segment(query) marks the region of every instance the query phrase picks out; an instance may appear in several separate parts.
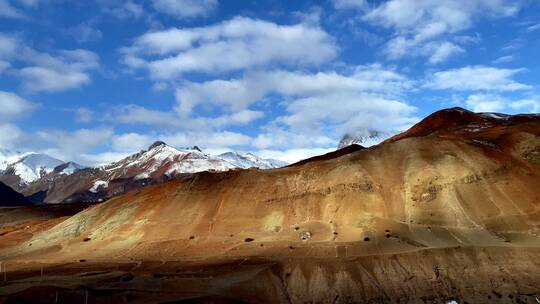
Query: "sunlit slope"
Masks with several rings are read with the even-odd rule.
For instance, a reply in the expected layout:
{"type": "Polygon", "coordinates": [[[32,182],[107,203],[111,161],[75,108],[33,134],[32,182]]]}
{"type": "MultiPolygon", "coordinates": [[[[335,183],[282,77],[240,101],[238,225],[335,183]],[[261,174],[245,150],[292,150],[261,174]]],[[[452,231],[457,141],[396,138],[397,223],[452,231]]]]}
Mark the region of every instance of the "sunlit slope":
{"type": "Polygon", "coordinates": [[[432,133],[419,137],[410,137],[336,158],[275,170],[243,170],[224,173],[202,173],[183,180],[173,181],[124,195],[88,209],[43,232],[37,232],[21,241],[19,245],[0,252],[4,259],[45,259],[51,261],[94,259],[176,260],[215,257],[313,257],[322,258],[349,257],[401,253],[437,248],[462,247],[540,247],[540,122],[533,120],[510,125],[495,125],[470,132],[449,131],[432,133]]]}

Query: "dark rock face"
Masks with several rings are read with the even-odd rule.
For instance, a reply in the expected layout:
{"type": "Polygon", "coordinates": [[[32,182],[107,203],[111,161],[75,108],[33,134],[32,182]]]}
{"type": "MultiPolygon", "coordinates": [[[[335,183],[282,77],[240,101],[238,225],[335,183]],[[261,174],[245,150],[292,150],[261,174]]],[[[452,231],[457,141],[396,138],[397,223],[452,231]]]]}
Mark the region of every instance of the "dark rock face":
{"type": "Polygon", "coordinates": [[[157,141],[155,142],[150,146],[149,146],[148,150],[152,150],[153,149],[161,146],[165,146],[166,144],[165,142],[161,141],[157,141]]]}
{"type": "Polygon", "coordinates": [[[25,196],[17,192],[8,186],[1,182],[0,183],[0,206],[21,206],[28,205],[29,201],[25,198],[25,196]]]}

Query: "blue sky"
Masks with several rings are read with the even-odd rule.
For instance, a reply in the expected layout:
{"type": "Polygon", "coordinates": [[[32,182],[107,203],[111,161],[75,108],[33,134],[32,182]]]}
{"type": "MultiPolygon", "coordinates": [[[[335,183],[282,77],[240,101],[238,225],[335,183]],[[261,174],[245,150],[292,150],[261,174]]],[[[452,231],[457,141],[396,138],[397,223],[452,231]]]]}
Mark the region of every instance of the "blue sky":
{"type": "Polygon", "coordinates": [[[176,147],[198,145],[211,154],[232,150],[253,152],[262,156],[291,161],[332,150],[345,132],[361,136],[373,131],[391,134],[405,129],[433,111],[447,107],[460,106],[477,111],[523,113],[540,112],[540,1],[470,0],[408,0],[366,1],[362,0],[284,1],[166,0],[126,1],[0,0],[0,148],[44,152],[62,159],[90,165],[108,162],[145,148],[158,138],[176,147]]]}

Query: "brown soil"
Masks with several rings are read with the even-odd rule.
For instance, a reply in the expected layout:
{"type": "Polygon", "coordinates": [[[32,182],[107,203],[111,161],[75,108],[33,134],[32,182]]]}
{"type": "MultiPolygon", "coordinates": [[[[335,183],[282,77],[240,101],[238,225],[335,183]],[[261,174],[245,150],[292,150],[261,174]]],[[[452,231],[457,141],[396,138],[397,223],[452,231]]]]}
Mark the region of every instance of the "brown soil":
{"type": "Polygon", "coordinates": [[[438,131],[418,137],[412,136],[341,156],[274,170],[241,170],[222,173],[202,173],[129,193],[91,207],[70,217],[28,222],[23,237],[18,226],[3,229],[11,231],[0,238],[0,259],[7,270],[5,283],[0,270],[0,303],[55,303],[58,296],[61,303],[101,303],[444,303],[453,298],[462,303],[536,303],[540,296],[540,167],[534,155],[540,146],[540,121],[527,120],[468,132],[462,130],[438,131]]]}

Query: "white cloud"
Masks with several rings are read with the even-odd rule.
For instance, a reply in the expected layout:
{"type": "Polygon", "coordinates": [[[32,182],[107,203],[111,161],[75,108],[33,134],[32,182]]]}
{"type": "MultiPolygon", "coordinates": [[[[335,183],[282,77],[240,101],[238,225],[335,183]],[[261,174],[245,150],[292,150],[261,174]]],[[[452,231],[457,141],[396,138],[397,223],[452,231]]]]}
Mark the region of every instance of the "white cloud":
{"type": "Polygon", "coordinates": [[[173,16],[179,18],[184,18],[202,16],[206,16],[217,8],[218,4],[218,0],[152,0],[154,8],[159,12],[173,16]]]}
{"type": "Polygon", "coordinates": [[[76,121],[83,123],[87,123],[92,122],[95,118],[95,113],[91,110],[87,108],[78,108],[74,110],[76,117],[76,121]]]}
{"type": "Polygon", "coordinates": [[[211,132],[199,131],[193,132],[182,132],[158,135],[159,139],[173,146],[180,147],[190,147],[196,145],[203,148],[210,147],[215,149],[219,148],[249,145],[252,139],[249,136],[239,133],[227,131],[211,132]]]}
{"type": "Polygon", "coordinates": [[[15,55],[18,48],[19,48],[20,42],[16,37],[12,36],[2,33],[0,33],[0,58],[9,58],[15,55]]]}
{"type": "Polygon", "coordinates": [[[336,93],[313,96],[298,99],[289,103],[287,107],[287,114],[276,119],[292,132],[310,135],[334,134],[335,139],[346,133],[372,130],[385,131],[394,131],[418,119],[412,116],[416,108],[400,101],[361,93],[349,92],[336,93]]]}
{"type": "Polygon", "coordinates": [[[143,6],[132,1],[114,0],[97,0],[98,4],[102,7],[102,11],[115,17],[120,19],[131,18],[139,18],[144,15],[144,10],[143,6]]]}
{"type": "Polygon", "coordinates": [[[18,149],[21,147],[17,145],[23,135],[23,133],[17,126],[10,124],[1,124],[0,122],[0,147],[5,148],[11,149],[15,148],[18,149]]]}
{"type": "Polygon", "coordinates": [[[10,120],[12,119],[28,113],[33,110],[36,106],[34,103],[30,102],[23,98],[15,94],[10,92],[0,91],[0,120],[10,120]]]}
{"type": "Polygon", "coordinates": [[[98,29],[92,26],[91,24],[83,22],[69,31],[71,34],[79,43],[83,43],[101,40],[103,36],[103,33],[98,29]]]}
{"type": "Polygon", "coordinates": [[[473,23],[473,19],[479,15],[502,16],[511,16],[518,12],[521,4],[517,1],[495,0],[441,0],[437,1],[425,0],[391,0],[383,3],[367,13],[364,17],[365,20],[412,34],[416,40],[423,40],[437,36],[446,33],[453,33],[461,31],[470,27],[473,23]]]}
{"type": "Polygon", "coordinates": [[[119,106],[112,109],[111,113],[106,115],[105,120],[116,123],[125,124],[155,125],[169,127],[180,127],[186,123],[178,118],[179,117],[172,112],[167,112],[149,109],[138,105],[131,104],[127,105],[119,106]]]}
{"type": "Polygon", "coordinates": [[[99,67],[99,59],[97,54],[83,49],[71,50],[59,50],[57,57],[46,53],[40,53],[27,48],[20,59],[28,62],[30,66],[22,67],[17,73],[22,80],[24,88],[32,92],[47,91],[51,92],[60,91],[77,88],[90,83],[91,79],[87,71],[99,67]]]}
{"type": "Polygon", "coordinates": [[[11,64],[10,63],[6,61],[0,60],[0,74],[1,74],[11,66],[11,64]]]}
{"type": "Polygon", "coordinates": [[[368,4],[366,0],[333,0],[332,2],[335,8],[338,9],[353,9],[364,10],[368,8],[368,4]]]}
{"type": "Polygon", "coordinates": [[[540,23],[537,24],[533,25],[532,25],[527,28],[527,31],[531,32],[540,29],[540,23]]]}
{"type": "Polygon", "coordinates": [[[18,0],[18,2],[22,5],[26,7],[34,8],[38,6],[43,0],[18,0]]]}
{"type": "MultiPolygon", "coordinates": [[[[118,161],[132,154],[132,152],[122,152],[106,151],[108,152],[94,153],[87,153],[81,154],[77,161],[79,163],[83,165],[90,166],[101,166],[109,164],[113,162],[118,161]]],[[[66,159],[68,158],[63,158],[66,159]]]]}
{"type": "Polygon", "coordinates": [[[71,71],[67,74],[63,71],[50,69],[43,67],[28,67],[20,69],[19,74],[25,83],[24,88],[34,92],[41,91],[61,91],[69,89],[76,88],[89,83],[90,79],[88,75],[79,71],[71,71]]]}
{"type": "Polygon", "coordinates": [[[511,62],[515,59],[514,58],[512,55],[508,55],[506,56],[502,56],[493,61],[494,64],[498,64],[511,62]]]}
{"type": "Polygon", "coordinates": [[[247,73],[240,79],[222,80],[216,80],[200,83],[188,83],[176,90],[176,98],[178,103],[177,110],[183,117],[190,114],[193,108],[199,104],[211,104],[224,107],[231,111],[239,111],[260,100],[270,93],[276,93],[288,96],[307,96],[345,91],[364,92],[389,95],[398,95],[404,90],[412,88],[413,82],[394,70],[385,68],[377,64],[355,67],[352,72],[340,74],[334,71],[327,72],[309,73],[279,70],[251,72],[247,73]]]}
{"type": "Polygon", "coordinates": [[[25,19],[27,18],[25,14],[15,7],[10,4],[9,0],[0,0],[0,17],[15,19],[25,19]]]}
{"type": "Polygon", "coordinates": [[[223,126],[234,125],[244,125],[261,118],[264,117],[264,113],[260,111],[242,110],[231,114],[227,114],[213,118],[201,118],[204,124],[217,127],[223,126]]]}
{"type": "Polygon", "coordinates": [[[301,160],[315,156],[324,154],[335,150],[335,148],[306,148],[302,149],[298,148],[297,149],[279,150],[260,150],[253,152],[257,155],[263,158],[278,159],[292,164],[301,160]]]}
{"type": "Polygon", "coordinates": [[[189,83],[177,90],[177,112],[184,118],[190,117],[198,105],[206,106],[210,104],[227,112],[234,112],[243,110],[258,102],[264,101],[270,95],[279,97],[286,113],[276,119],[267,126],[267,130],[257,136],[252,145],[258,148],[285,147],[304,148],[310,146],[334,146],[340,136],[347,132],[359,133],[373,129],[381,131],[389,131],[400,130],[417,119],[412,115],[417,109],[398,99],[405,90],[411,89],[414,82],[393,70],[376,64],[367,66],[359,66],[346,73],[326,72],[310,73],[286,71],[282,70],[249,72],[239,79],[223,80],[216,80],[200,83],[189,83]],[[330,138],[324,134],[331,134],[330,138]]]}
{"type": "Polygon", "coordinates": [[[212,117],[195,117],[181,116],[172,111],[167,111],[153,110],[142,106],[130,104],[116,107],[111,110],[111,113],[106,115],[104,119],[109,122],[120,124],[131,124],[159,126],[172,129],[176,128],[193,129],[209,129],[235,125],[244,125],[249,123],[264,116],[264,112],[244,109],[230,114],[224,114],[212,117]]]}
{"type": "Polygon", "coordinates": [[[476,112],[493,112],[516,113],[540,113],[540,99],[534,98],[515,99],[511,99],[495,94],[475,94],[468,96],[464,102],[466,107],[476,112]]]}
{"type": "Polygon", "coordinates": [[[389,41],[385,50],[389,58],[396,59],[408,56],[425,56],[430,57],[429,63],[440,63],[455,54],[463,52],[461,47],[446,40],[459,33],[470,28],[476,19],[482,16],[497,17],[504,17],[513,15],[519,11],[520,3],[516,1],[498,0],[442,0],[438,1],[426,0],[389,0],[367,11],[362,17],[365,21],[391,29],[395,30],[395,37],[389,41]],[[427,44],[436,42],[440,45],[433,55],[425,50],[427,44]]]}
{"type": "Polygon", "coordinates": [[[522,111],[530,113],[540,113],[540,99],[522,99],[515,101],[511,102],[510,107],[515,110],[518,111],[522,111]]]}
{"type": "Polygon", "coordinates": [[[262,67],[274,64],[289,65],[319,64],[334,58],[337,52],[337,48],[331,36],[320,28],[309,24],[279,25],[271,22],[242,17],[238,17],[215,25],[196,28],[172,29],[148,33],[139,37],[133,45],[122,50],[124,55],[123,62],[133,69],[147,68],[154,79],[170,79],[187,72],[193,72],[216,73],[256,67],[262,67]]]}
{"type": "Polygon", "coordinates": [[[99,127],[94,129],[80,129],[72,131],[56,130],[43,130],[33,134],[27,134],[26,137],[31,143],[23,143],[23,145],[32,144],[31,150],[39,150],[54,157],[64,160],[71,160],[87,164],[83,156],[97,147],[101,147],[108,143],[114,135],[114,131],[110,128],[103,127],[99,127]]]}
{"type": "Polygon", "coordinates": [[[516,74],[525,70],[521,69],[504,69],[482,66],[467,66],[460,68],[437,72],[432,75],[425,87],[433,89],[449,89],[463,91],[475,90],[496,91],[513,91],[529,89],[530,86],[517,82],[511,78],[516,74]]]}
{"type": "Polygon", "coordinates": [[[505,103],[503,99],[498,95],[484,94],[475,94],[469,96],[465,102],[468,108],[475,112],[499,112],[503,111],[505,107],[505,103]]]}
{"type": "Polygon", "coordinates": [[[136,151],[145,149],[149,147],[151,143],[155,141],[151,136],[135,133],[128,133],[115,136],[112,141],[112,145],[115,152],[123,152],[132,153],[136,151]]]}
{"type": "Polygon", "coordinates": [[[436,64],[445,61],[450,57],[456,54],[463,53],[465,52],[462,48],[452,43],[446,41],[439,44],[434,45],[434,46],[432,54],[429,59],[429,63],[434,64],[436,64]]]}

